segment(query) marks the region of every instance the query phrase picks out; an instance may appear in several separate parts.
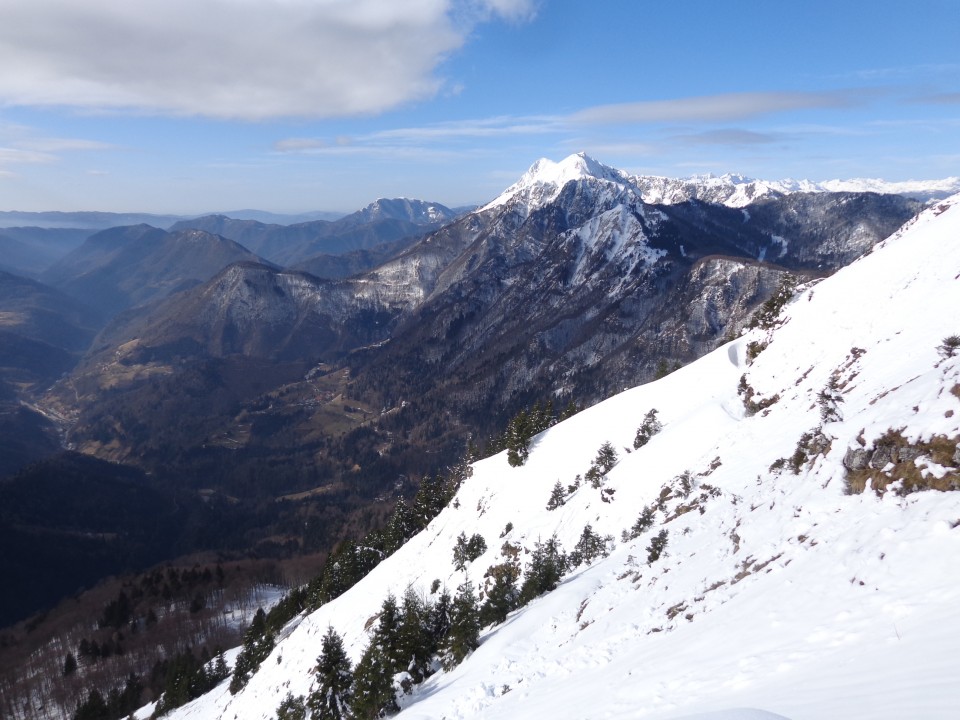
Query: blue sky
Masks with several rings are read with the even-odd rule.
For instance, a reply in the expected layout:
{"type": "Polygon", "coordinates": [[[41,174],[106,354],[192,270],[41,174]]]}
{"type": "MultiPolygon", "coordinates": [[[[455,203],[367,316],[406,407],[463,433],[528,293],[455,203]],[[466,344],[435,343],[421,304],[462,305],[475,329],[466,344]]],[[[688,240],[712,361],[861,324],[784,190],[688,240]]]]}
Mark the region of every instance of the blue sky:
{"type": "Polygon", "coordinates": [[[960,0],[789,2],[676,0],[195,0],[0,0],[0,210],[92,210],[191,213],[253,208],[282,212],[356,209],[379,197],[412,196],[455,206],[487,201],[540,157],[559,159],[578,150],[629,172],[674,176],[730,172],[770,179],[879,177],[890,180],[931,179],[960,174],[960,0]]]}

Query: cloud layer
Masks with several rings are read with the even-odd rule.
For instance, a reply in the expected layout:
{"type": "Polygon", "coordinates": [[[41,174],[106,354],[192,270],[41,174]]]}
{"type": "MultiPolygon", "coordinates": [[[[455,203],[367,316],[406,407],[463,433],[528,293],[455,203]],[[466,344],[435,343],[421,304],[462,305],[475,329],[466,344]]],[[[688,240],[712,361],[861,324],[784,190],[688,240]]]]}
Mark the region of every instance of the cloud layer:
{"type": "Polygon", "coordinates": [[[327,118],[371,114],[434,95],[443,85],[435,71],[444,58],[462,46],[475,24],[497,17],[512,21],[529,20],[535,9],[534,0],[237,0],[34,0],[4,4],[0,35],[0,104],[26,106],[59,106],[254,120],[287,117],[327,118]]]}

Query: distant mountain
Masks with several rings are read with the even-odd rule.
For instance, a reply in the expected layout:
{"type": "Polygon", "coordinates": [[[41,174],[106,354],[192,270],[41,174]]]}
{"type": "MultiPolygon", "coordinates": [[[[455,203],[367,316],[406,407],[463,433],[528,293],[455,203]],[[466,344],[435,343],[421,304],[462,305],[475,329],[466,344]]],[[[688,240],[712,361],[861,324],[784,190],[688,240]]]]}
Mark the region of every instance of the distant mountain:
{"type": "Polygon", "coordinates": [[[832,180],[821,182],[788,179],[779,181],[760,180],[733,174],[725,174],[720,176],[704,175],[681,179],[656,176],[634,176],[630,179],[640,190],[646,202],[653,204],[672,204],[694,200],[736,207],[743,207],[761,198],[775,198],[797,193],[850,192],[856,193],[869,192],[884,194],[895,194],[925,202],[943,198],[960,191],[960,177],[953,177],[935,181],[918,181],[890,182],[874,179],[832,180]]]}
{"type": "Polygon", "coordinates": [[[183,216],[142,213],[121,213],[86,211],[68,212],[57,211],[39,212],[0,211],[0,228],[19,226],[31,226],[35,227],[94,230],[101,230],[124,225],[147,224],[163,228],[183,219],[183,216]]]}
{"type": "Polygon", "coordinates": [[[213,215],[221,215],[238,220],[253,220],[266,224],[287,225],[310,222],[319,220],[330,221],[336,220],[347,214],[343,212],[317,211],[293,214],[277,213],[253,209],[224,211],[213,213],[206,213],[202,216],[213,215]]]}
{"type": "Polygon", "coordinates": [[[105,230],[91,236],[78,248],[42,274],[43,281],[84,302],[110,317],[130,307],[152,301],[207,280],[229,264],[242,261],[261,262],[260,258],[235,242],[210,233],[198,230],[164,231],[144,224],[105,230]]]}
{"type": "Polygon", "coordinates": [[[59,229],[32,227],[8,227],[0,230],[0,270],[31,276],[37,276],[79,245],[90,235],[93,231],[73,228],[59,229]]]}
{"type": "Polygon", "coordinates": [[[7,331],[73,352],[82,353],[87,349],[101,322],[95,311],[54,288],[23,277],[0,271],[0,328],[7,331]]]}
{"type": "Polygon", "coordinates": [[[456,213],[442,205],[417,200],[396,199],[375,201],[362,210],[333,221],[321,220],[287,225],[265,224],[251,220],[238,220],[221,215],[207,216],[179,222],[171,230],[195,228],[227,237],[243,245],[264,258],[283,266],[291,266],[319,255],[339,255],[421,236],[454,218],[456,213]]]}

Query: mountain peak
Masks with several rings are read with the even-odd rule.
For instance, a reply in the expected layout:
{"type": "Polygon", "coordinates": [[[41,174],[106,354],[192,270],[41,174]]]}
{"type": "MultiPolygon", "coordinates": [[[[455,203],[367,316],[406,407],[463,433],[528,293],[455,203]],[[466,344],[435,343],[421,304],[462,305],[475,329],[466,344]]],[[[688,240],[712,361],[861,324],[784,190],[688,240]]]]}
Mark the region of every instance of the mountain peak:
{"type": "Polygon", "coordinates": [[[620,185],[630,183],[629,177],[623,172],[599,162],[582,152],[570,155],[558,162],[545,158],[538,159],[523,175],[518,182],[509,187],[499,196],[480,210],[485,210],[504,205],[515,198],[526,205],[527,212],[534,208],[554,199],[568,182],[589,179],[614,183],[620,185]]]}

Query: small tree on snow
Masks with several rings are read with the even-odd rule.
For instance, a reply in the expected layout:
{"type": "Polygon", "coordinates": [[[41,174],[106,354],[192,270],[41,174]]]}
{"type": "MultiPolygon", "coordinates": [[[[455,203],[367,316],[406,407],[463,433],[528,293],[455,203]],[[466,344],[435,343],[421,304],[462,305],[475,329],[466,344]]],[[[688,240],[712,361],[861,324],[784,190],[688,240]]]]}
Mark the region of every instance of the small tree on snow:
{"type": "Polygon", "coordinates": [[[650,439],[662,429],[662,424],[657,418],[657,409],[651,409],[645,416],[641,425],[637,430],[633,444],[634,449],[638,449],[648,443],[650,439]]]}
{"type": "Polygon", "coordinates": [[[666,529],[662,529],[651,541],[647,548],[648,554],[648,564],[651,564],[660,558],[667,544],[667,540],[668,534],[666,529]]]}
{"type": "Polygon", "coordinates": [[[546,506],[546,510],[553,510],[565,505],[565,491],[559,480],[557,480],[551,492],[550,497],[546,506]]]}

